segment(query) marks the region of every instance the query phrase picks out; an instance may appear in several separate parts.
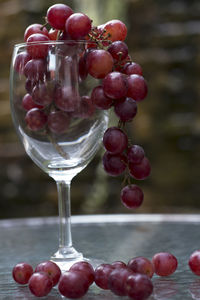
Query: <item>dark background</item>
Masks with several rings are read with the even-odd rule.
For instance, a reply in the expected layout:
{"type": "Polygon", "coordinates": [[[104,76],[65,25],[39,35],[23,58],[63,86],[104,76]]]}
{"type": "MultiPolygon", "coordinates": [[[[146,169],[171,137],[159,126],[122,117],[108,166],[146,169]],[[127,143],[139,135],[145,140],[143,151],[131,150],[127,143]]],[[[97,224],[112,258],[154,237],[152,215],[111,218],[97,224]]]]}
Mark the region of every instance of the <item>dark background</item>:
{"type": "MultiPolygon", "coordinates": [[[[121,19],[128,26],[128,36],[126,40],[132,59],[141,65],[149,87],[149,93],[147,98],[139,104],[139,110],[137,116],[128,128],[132,141],[143,146],[152,166],[152,174],[147,180],[137,183],[143,188],[145,195],[144,205],[136,211],[130,211],[122,206],[119,196],[122,177],[116,179],[107,176],[102,169],[101,160],[103,150],[99,151],[94,160],[72,182],[72,214],[111,213],[195,213],[200,211],[200,77],[200,4],[199,0],[100,0],[74,0],[62,2],[72,7],[77,12],[81,11],[89,15],[96,26],[112,19],[121,19]]],[[[57,215],[57,196],[55,183],[35,165],[25,153],[17,137],[11,120],[9,104],[9,68],[13,45],[22,42],[25,28],[32,23],[44,23],[44,17],[49,6],[58,2],[45,0],[0,0],[0,188],[0,218],[57,215]]],[[[115,120],[111,119],[112,125],[115,120]]]]}

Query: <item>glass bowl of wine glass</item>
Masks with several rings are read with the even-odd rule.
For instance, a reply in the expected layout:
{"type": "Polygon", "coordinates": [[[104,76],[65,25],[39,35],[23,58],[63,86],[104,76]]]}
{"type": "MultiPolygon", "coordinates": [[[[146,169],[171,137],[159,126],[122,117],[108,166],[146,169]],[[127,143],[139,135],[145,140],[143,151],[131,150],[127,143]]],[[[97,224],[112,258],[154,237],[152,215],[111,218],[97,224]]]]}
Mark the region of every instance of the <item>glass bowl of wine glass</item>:
{"type": "Polygon", "coordinates": [[[36,165],[56,181],[58,193],[59,221],[59,236],[58,249],[56,253],[52,255],[51,259],[55,262],[64,270],[68,269],[73,263],[84,259],[83,254],[74,249],[72,242],[70,213],[70,186],[72,178],[85,168],[95,155],[100,147],[103,135],[107,127],[108,121],[108,116],[105,110],[96,109],[90,97],[92,89],[99,83],[87,74],[84,63],[84,57],[87,51],[88,45],[87,41],[46,41],[44,42],[38,42],[26,43],[15,45],[12,59],[10,77],[10,92],[11,112],[15,128],[24,147],[26,152],[36,165]]]}

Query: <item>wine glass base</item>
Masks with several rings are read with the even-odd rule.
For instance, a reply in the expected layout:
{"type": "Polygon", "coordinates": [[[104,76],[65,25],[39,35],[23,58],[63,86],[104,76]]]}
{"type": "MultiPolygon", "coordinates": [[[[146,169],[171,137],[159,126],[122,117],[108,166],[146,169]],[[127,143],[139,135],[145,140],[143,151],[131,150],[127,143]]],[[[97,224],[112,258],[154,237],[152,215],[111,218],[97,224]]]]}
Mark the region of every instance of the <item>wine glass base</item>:
{"type": "Polygon", "coordinates": [[[103,263],[104,263],[104,261],[99,259],[92,258],[88,258],[84,257],[82,253],[76,251],[73,247],[68,247],[70,248],[59,249],[55,254],[51,256],[50,260],[56,263],[60,268],[62,272],[68,271],[70,267],[75,263],[81,261],[86,261],[92,265],[94,269],[99,265],[103,263]]]}
{"type": "Polygon", "coordinates": [[[83,254],[79,252],[78,252],[72,247],[63,247],[65,248],[60,248],[56,253],[52,255],[50,259],[57,264],[60,268],[62,272],[66,271],[76,262],[83,260],[83,254]]]}

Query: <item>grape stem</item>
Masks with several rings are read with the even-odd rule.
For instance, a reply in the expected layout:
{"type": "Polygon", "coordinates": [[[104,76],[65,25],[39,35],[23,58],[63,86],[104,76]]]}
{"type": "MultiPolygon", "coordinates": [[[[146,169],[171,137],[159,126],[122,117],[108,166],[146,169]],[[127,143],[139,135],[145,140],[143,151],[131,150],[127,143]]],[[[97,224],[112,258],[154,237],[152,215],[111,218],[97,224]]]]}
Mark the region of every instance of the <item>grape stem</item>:
{"type": "Polygon", "coordinates": [[[47,132],[47,135],[50,141],[56,150],[60,155],[62,157],[67,160],[69,159],[69,156],[62,148],[55,140],[51,134],[47,132]]]}
{"type": "Polygon", "coordinates": [[[48,25],[48,24],[46,16],[45,19],[45,23],[42,25],[41,30],[44,30],[42,29],[48,25]]]}
{"type": "MultiPolygon", "coordinates": [[[[119,61],[115,62],[116,69],[117,68],[118,68],[122,69],[124,67],[123,62],[123,60],[119,59],[119,61]]],[[[130,63],[130,65],[132,61],[130,60],[126,60],[126,63],[130,63]]],[[[119,51],[119,53],[120,53],[120,52],[119,51]]]]}
{"type": "Polygon", "coordinates": [[[129,185],[133,184],[131,182],[131,178],[129,173],[127,172],[129,171],[127,171],[124,176],[123,182],[122,183],[122,187],[126,186],[127,184],[129,185]]]}
{"type": "MultiPolygon", "coordinates": [[[[126,124],[127,123],[120,120],[118,122],[118,128],[119,128],[124,131],[126,132],[125,128],[126,124]]],[[[131,146],[132,144],[131,140],[130,139],[129,137],[128,140],[128,146],[131,146]]]]}
{"type": "Polygon", "coordinates": [[[63,31],[59,30],[58,31],[57,35],[56,40],[59,40],[59,38],[62,32],[63,31]]]}
{"type": "Polygon", "coordinates": [[[124,124],[126,123],[120,120],[118,122],[118,128],[123,129],[124,129],[126,124],[124,124]]]}
{"type": "Polygon", "coordinates": [[[104,50],[108,48],[104,46],[103,43],[104,42],[113,43],[109,40],[106,40],[111,36],[109,32],[105,37],[104,35],[106,31],[107,30],[103,30],[103,33],[100,34],[95,31],[95,30],[99,29],[97,27],[93,27],[91,31],[92,32],[88,34],[88,35],[91,41],[96,42],[97,45],[99,49],[104,49],[104,50]]]}

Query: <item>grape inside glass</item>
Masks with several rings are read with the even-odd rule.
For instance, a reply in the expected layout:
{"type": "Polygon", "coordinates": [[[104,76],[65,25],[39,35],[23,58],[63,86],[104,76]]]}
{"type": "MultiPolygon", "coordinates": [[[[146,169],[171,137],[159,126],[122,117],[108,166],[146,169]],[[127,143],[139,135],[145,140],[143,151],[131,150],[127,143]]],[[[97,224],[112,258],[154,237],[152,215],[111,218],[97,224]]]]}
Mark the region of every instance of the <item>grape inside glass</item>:
{"type": "Polygon", "coordinates": [[[86,76],[83,63],[79,63],[82,59],[87,46],[87,42],[81,41],[47,41],[37,43],[21,44],[15,45],[12,60],[10,78],[10,94],[12,118],[17,132],[22,142],[27,153],[34,162],[45,172],[56,181],[58,193],[59,219],[59,244],[58,251],[50,258],[55,262],[64,270],[66,269],[76,261],[83,259],[83,255],[74,249],[72,243],[70,214],[70,184],[73,177],[87,166],[96,153],[101,143],[103,134],[107,126],[108,118],[107,113],[102,110],[96,110],[91,101],[90,96],[91,91],[97,83],[89,76],[85,79],[86,76]]]}

